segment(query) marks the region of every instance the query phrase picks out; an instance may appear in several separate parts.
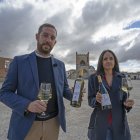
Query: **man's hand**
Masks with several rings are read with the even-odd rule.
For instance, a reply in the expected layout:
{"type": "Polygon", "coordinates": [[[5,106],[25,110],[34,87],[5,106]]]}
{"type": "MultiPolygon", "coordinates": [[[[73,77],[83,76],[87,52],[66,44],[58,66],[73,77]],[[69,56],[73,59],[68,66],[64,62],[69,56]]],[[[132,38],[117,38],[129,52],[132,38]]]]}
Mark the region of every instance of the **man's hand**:
{"type": "Polygon", "coordinates": [[[32,102],[28,105],[27,110],[34,113],[40,113],[44,111],[46,111],[47,105],[45,102],[38,100],[36,100],[32,102]]]}
{"type": "Polygon", "coordinates": [[[86,92],[86,88],[83,88],[82,92],[82,96],[81,100],[83,101],[84,95],[86,92]]]}
{"type": "Polygon", "coordinates": [[[86,88],[83,88],[82,93],[86,93],[86,88]]]}

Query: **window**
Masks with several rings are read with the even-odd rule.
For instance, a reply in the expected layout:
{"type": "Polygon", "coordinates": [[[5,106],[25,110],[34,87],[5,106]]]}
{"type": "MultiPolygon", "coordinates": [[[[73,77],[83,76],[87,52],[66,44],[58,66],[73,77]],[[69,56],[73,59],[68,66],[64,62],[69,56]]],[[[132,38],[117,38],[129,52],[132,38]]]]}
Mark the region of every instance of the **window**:
{"type": "Polygon", "coordinates": [[[81,60],[80,65],[82,66],[86,65],[85,61],[83,60],[81,60]]]}
{"type": "Polygon", "coordinates": [[[9,68],[10,60],[5,60],[5,69],[8,69],[9,68]]]}

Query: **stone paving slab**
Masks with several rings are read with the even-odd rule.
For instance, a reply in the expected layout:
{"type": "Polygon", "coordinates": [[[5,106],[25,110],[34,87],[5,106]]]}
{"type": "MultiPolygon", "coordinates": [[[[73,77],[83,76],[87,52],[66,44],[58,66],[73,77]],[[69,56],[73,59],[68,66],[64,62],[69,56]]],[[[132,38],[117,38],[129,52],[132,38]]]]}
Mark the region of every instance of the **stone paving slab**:
{"type": "MultiPolygon", "coordinates": [[[[88,140],[87,137],[87,131],[90,115],[93,109],[88,106],[87,100],[87,96],[85,93],[83,100],[81,108],[77,108],[71,107],[69,101],[65,100],[66,113],[67,127],[67,133],[64,133],[61,129],[60,131],[59,140],[88,140]]],[[[135,101],[135,105],[131,112],[127,114],[131,133],[132,135],[132,140],[140,140],[140,81],[132,81],[133,83],[134,88],[132,91],[131,96],[135,101]]],[[[0,140],[6,140],[7,133],[9,122],[11,111],[10,109],[1,103],[0,104],[0,140]]],[[[68,80],[71,88],[71,86],[73,86],[74,81],[72,80],[68,80]]],[[[87,80],[86,82],[86,90],[87,88],[87,80]]]]}

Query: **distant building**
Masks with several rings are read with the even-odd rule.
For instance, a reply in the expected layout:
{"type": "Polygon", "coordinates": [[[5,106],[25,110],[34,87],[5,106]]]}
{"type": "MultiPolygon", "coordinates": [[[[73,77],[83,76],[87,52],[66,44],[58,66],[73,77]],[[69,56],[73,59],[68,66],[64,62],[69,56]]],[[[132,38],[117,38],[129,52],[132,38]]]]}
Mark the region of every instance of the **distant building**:
{"type": "Polygon", "coordinates": [[[70,79],[75,79],[77,77],[76,72],[76,70],[72,69],[67,71],[66,72],[67,78],[70,79]]]}
{"type": "Polygon", "coordinates": [[[133,80],[140,80],[140,72],[134,72],[136,73],[130,72],[132,73],[127,72],[126,73],[128,76],[129,77],[133,80]]]}
{"type": "Polygon", "coordinates": [[[79,72],[82,68],[83,70],[83,78],[87,78],[89,74],[89,70],[88,72],[89,68],[89,52],[86,54],[78,54],[76,51],[76,68],[77,78],[79,76],[79,72]]]}
{"type": "Polygon", "coordinates": [[[89,66],[89,75],[90,75],[96,72],[95,68],[93,66],[89,66]]]}
{"type": "Polygon", "coordinates": [[[2,81],[5,77],[7,73],[9,66],[10,63],[12,59],[10,58],[6,58],[0,57],[0,81],[2,81]]]}
{"type": "Polygon", "coordinates": [[[83,78],[87,79],[89,76],[90,75],[93,73],[95,73],[95,68],[94,67],[89,65],[89,52],[86,54],[78,54],[76,51],[76,70],[71,70],[67,71],[67,78],[74,79],[78,77],[79,76],[79,72],[82,68],[83,72],[83,78]]]}

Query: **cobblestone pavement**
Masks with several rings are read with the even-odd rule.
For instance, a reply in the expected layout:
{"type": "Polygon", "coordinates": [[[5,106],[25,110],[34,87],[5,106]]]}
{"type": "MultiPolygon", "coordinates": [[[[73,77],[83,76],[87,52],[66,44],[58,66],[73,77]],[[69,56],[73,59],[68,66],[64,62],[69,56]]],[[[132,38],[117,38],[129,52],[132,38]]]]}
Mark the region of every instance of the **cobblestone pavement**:
{"type": "MultiPolygon", "coordinates": [[[[88,140],[87,137],[87,131],[90,115],[93,109],[88,106],[87,101],[87,96],[85,93],[83,100],[81,108],[76,108],[72,107],[69,105],[69,101],[65,100],[66,113],[67,127],[67,133],[64,133],[60,128],[60,131],[59,140],[88,140]]],[[[135,100],[135,105],[131,112],[127,114],[129,123],[130,129],[132,136],[132,140],[140,140],[140,81],[132,81],[133,83],[134,88],[131,93],[131,97],[135,100]]],[[[8,108],[4,105],[0,103],[0,140],[6,140],[7,131],[9,123],[10,114],[11,112],[9,108],[8,108]]],[[[73,81],[71,80],[69,80],[70,87],[73,86],[73,81]]],[[[87,86],[87,81],[86,83],[86,88],[87,86]]]]}

